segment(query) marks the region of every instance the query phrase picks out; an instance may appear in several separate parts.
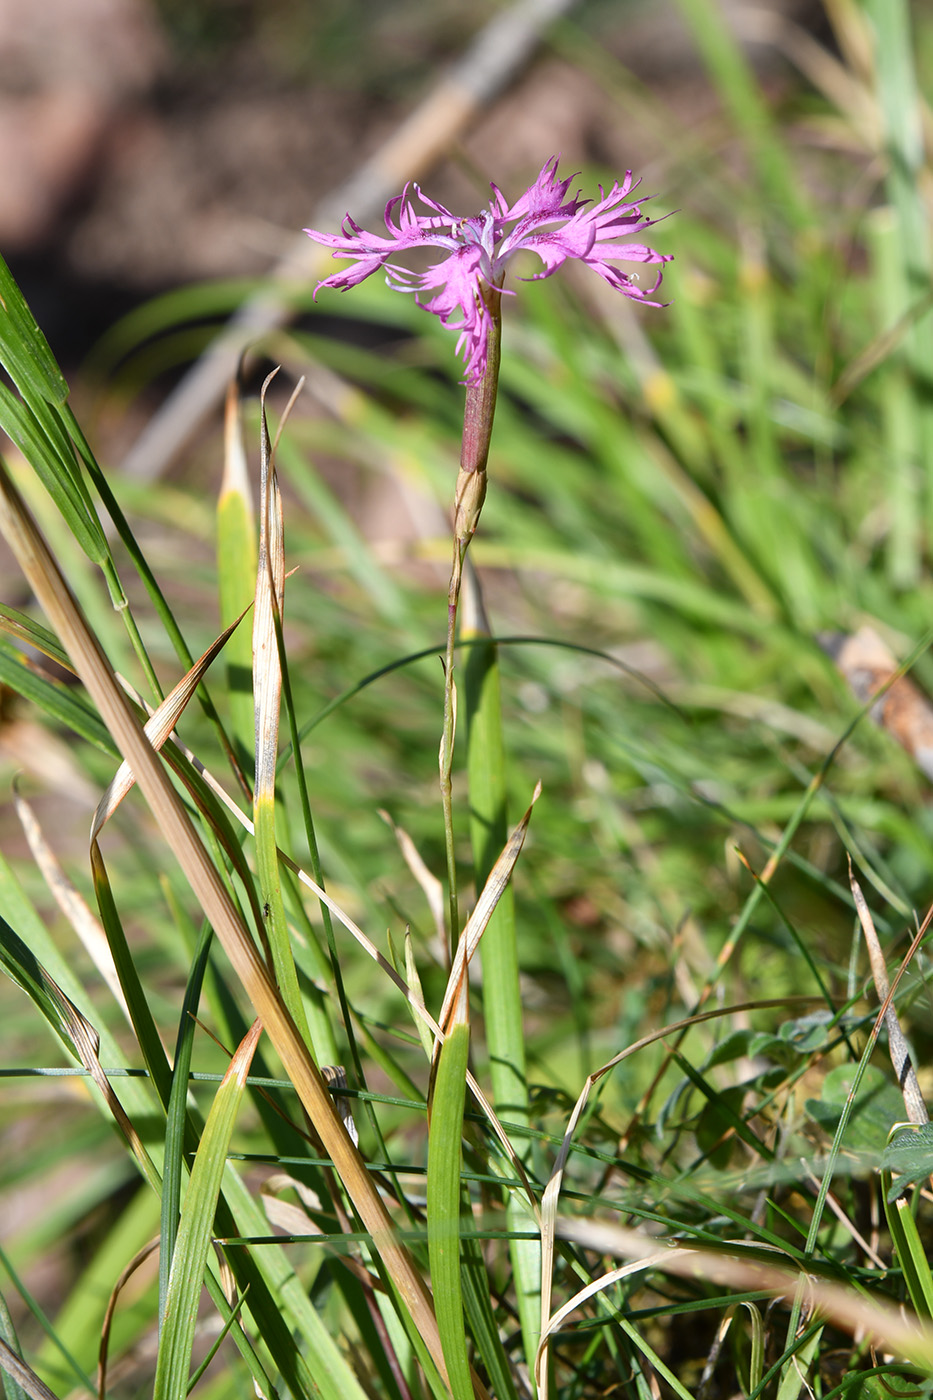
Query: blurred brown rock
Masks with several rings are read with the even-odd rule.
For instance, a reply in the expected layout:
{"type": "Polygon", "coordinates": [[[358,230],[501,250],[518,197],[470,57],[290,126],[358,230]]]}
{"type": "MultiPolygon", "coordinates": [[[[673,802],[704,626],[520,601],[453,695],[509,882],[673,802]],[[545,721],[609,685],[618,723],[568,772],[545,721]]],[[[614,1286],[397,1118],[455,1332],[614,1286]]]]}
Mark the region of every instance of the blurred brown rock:
{"type": "MultiPolygon", "coordinates": [[[[872,719],[886,729],[911,756],[927,777],[933,780],[933,705],[909,677],[902,676],[893,681],[870,709],[872,719]]],[[[899,663],[880,636],[870,627],[864,626],[852,635],[828,634],[820,638],[821,646],[831,655],[859,701],[864,704],[885,687],[898,670],[899,663]]]]}

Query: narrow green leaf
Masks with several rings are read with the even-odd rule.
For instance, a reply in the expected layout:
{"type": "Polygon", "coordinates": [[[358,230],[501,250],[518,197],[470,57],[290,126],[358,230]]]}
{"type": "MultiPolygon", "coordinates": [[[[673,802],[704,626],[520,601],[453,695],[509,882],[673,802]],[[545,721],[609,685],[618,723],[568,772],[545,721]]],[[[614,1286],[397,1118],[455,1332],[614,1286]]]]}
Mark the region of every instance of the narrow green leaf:
{"type": "Polygon", "coordinates": [[[255,784],[253,810],[257,867],[265,911],[265,931],[278,990],[307,1047],[313,1046],[319,1063],[335,1063],[336,1056],[326,1019],[316,1018],[317,1038],[312,1035],[300,987],[284,907],[277,849],[275,776],[283,673],[281,631],[285,576],[283,504],[275,473],[274,450],[269,437],[264,398],[275,372],[263,382],[261,416],[260,531],[253,621],[252,678],[255,713],[255,784]]]}
{"type": "Polygon", "coordinates": [[[933,1125],[928,1123],[908,1128],[901,1124],[892,1129],[884,1155],[881,1175],[884,1207],[892,1240],[914,1310],[920,1317],[933,1318],[933,1279],[925,1248],[920,1239],[910,1200],[905,1193],[913,1183],[930,1174],[933,1125]],[[896,1180],[892,1180],[892,1168],[901,1172],[896,1180]]]}
{"type": "MultiPolygon", "coordinates": [[[[491,640],[476,573],[468,567],[464,582],[461,637],[472,644],[466,650],[464,691],[468,750],[469,804],[476,888],[482,890],[508,837],[507,794],[498,648],[491,640]]],[[[494,1105],[500,1117],[525,1126],[529,1121],[523,1006],[520,989],[514,895],[511,881],[503,892],[489,920],[480,945],[484,1021],[494,1105]]],[[[540,1335],[541,1252],[539,1241],[511,1239],[509,1243],[526,1363],[532,1374],[540,1335]]],[[[517,1232],[528,1228],[528,1216],[517,1193],[506,1192],[507,1227],[517,1232]]],[[[527,1163],[532,1148],[528,1140],[519,1145],[519,1154],[527,1163]]]]}
{"type": "Polygon", "coordinates": [[[14,381],[27,393],[40,396],[51,404],[62,404],[67,400],[69,390],[45,337],[39,327],[5,261],[0,256],[0,360],[14,381]]]}
{"type": "MultiPolygon", "coordinates": [[[[22,1359],[22,1354],[10,1313],[5,1300],[0,1293],[0,1339],[11,1352],[22,1359]]],[[[1,1387],[5,1393],[5,1400],[27,1400],[26,1393],[16,1379],[10,1368],[4,1367],[6,1375],[1,1387]]]]}
{"type": "Polygon", "coordinates": [[[41,672],[27,662],[18,648],[14,648],[5,636],[0,636],[0,681],[41,709],[53,722],[64,726],[111,757],[116,751],[112,739],[98,716],[88,703],[84,694],[41,672]]]}
{"type": "MultiPolygon", "coordinates": [[[[886,175],[887,194],[896,216],[891,249],[897,265],[888,272],[890,279],[904,287],[908,304],[916,304],[929,294],[931,273],[930,220],[921,184],[925,162],[922,105],[915,64],[916,43],[910,7],[905,0],[865,0],[864,10],[874,31],[876,87],[888,164],[886,175]]],[[[933,518],[933,477],[929,468],[933,455],[933,412],[926,382],[933,353],[933,314],[928,310],[911,323],[906,339],[906,358],[911,372],[901,406],[907,417],[901,435],[910,437],[920,466],[926,463],[926,524],[933,518]]]]}
{"type": "Polygon", "coordinates": [[[796,1400],[802,1389],[806,1389],[807,1393],[811,1394],[808,1379],[808,1372],[818,1352],[823,1330],[819,1328],[800,1346],[795,1350],[793,1356],[784,1369],[777,1393],[777,1400],[796,1400]]]}
{"type": "Polygon", "coordinates": [[[195,1030],[195,1020],[213,935],[209,924],[203,923],[189,973],[181,1011],[172,1068],[172,1086],[167,1112],[161,1207],[159,1271],[160,1297],[160,1322],[164,1316],[170,1272],[177,1236],[182,1188],[185,1131],[187,1124],[187,1099],[195,1030]]]}
{"type": "Polygon", "coordinates": [[[170,1272],[154,1385],[154,1400],[185,1400],[199,1303],[217,1204],[230,1141],[252,1058],[263,1027],[256,1021],[236,1051],[214,1101],[206,1123],[182,1207],[181,1220],[170,1272]]]}
{"type": "Polygon", "coordinates": [[[171,1077],[167,1059],[153,1016],[152,1009],[141,982],[138,969],[130,951],[97,840],[91,846],[92,877],[100,916],[144,1061],[164,1110],[170,1099],[171,1077]]]}
{"type": "Polygon", "coordinates": [[[749,1364],[749,1391],[755,1390],[760,1383],[763,1371],[765,1340],[765,1333],[764,1324],[761,1312],[758,1306],[750,1301],[742,1303],[749,1316],[751,1329],[751,1350],[749,1364]]]}
{"type": "MultiPolygon", "coordinates": [[[[909,1199],[900,1196],[892,1202],[888,1201],[886,1191],[885,1210],[893,1244],[902,1269],[909,1296],[915,1312],[922,1318],[933,1318],[933,1279],[925,1248],[920,1238],[909,1199]]],[[[884,1185],[888,1185],[884,1173],[882,1178],[884,1185]]]]}
{"type": "Polygon", "coordinates": [[[0,629],[18,641],[43,653],[67,671],[72,672],[70,660],[58,641],[48,629],[28,615],[6,604],[0,603],[0,629]]]}
{"type": "MultiPolygon", "coordinates": [[[[464,1233],[461,1237],[462,1266],[461,1271],[464,1307],[479,1358],[488,1376],[491,1394],[498,1400],[518,1400],[511,1367],[497,1327],[490,1294],[490,1279],[482,1246],[477,1239],[468,1237],[464,1233]]],[[[466,1209],[469,1204],[468,1197],[464,1203],[466,1209]]],[[[534,1245],[538,1241],[526,1241],[534,1245]]]]}
{"type": "Polygon", "coordinates": [[[4,384],[0,383],[0,426],[17,446],[57,506],[75,539],[87,556],[96,563],[101,563],[108,553],[103,532],[78,475],[74,453],[57,420],[51,417],[51,411],[43,401],[43,411],[49,421],[42,423],[31,407],[17,398],[4,384]]]}
{"type": "Polygon", "coordinates": [[[474,1400],[464,1317],[459,1238],[460,1228],[460,1194],[461,1144],[469,1047],[469,1025],[462,1019],[451,1028],[440,1048],[433,1094],[428,1150],[427,1204],[429,1258],[438,1327],[451,1390],[455,1400],[474,1400]]]}

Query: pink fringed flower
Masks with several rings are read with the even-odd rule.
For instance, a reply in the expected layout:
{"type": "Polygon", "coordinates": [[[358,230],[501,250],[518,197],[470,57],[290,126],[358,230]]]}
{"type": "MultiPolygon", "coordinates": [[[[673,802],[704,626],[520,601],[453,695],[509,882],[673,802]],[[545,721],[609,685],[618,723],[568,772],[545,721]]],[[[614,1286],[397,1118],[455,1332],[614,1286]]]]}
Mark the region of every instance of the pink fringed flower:
{"type": "Polygon", "coordinates": [[[535,253],[545,265],[530,281],[550,276],[569,258],[579,259],[622,294],[652,307],[662,304],[650,299],[661,283],[661,272],[647,291],[637,286],[637,276],[610,265],[618,260],[661,265],[670,259],[647,246],[626,241],[658,221],[643,217],[638,203],[627,198],[637,185],[630,172],[596,203],[567,194],[574,176],[561,180],[557,177],[557,156],[546,162],[534,184],[510,207],[495,184],[488,208],[475,217],[459,218],[412,186],[427,213],[417,213],[407,187],[387,203],[384,219],[388,237],[367,233],[346,215],[341,236],[305,229],[310,238],[334,249],[333,257],[353,260],[354,265],[321,281],[314,295],[324,286],[346,291],[382,268],[390,288],[414,293],[419,304],[438,317],[446,327],[460,331],[456,350],[464,356],[467,383],[473,384],[484,376],[490,315],[483,294],[483,285],[501,289],[509,259],[523,249],[535,253]],[[403,251],[424,247],[439,247],[448,255],[421,274],[389,261],[403,251]],[[423,301],[422,293],[436,293],[423,301]]]}

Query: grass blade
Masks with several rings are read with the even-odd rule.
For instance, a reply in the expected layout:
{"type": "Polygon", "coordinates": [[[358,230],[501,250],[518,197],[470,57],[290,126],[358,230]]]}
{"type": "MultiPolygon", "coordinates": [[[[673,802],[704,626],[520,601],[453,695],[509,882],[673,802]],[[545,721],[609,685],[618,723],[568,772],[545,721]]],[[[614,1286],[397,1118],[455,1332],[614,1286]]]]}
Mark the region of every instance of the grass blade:
{"type": "Polygon", "coordinates": [[[52,556],[5,468],[0,462],[0,526],[49,621],[58,634],[127,761],[161,829],[266,1029],[296,1090],[336,1167],[355,1207],[432,1358],[444,1375],[443,1353],[429,1290],[402,1242],[358,1152],[349,1139],[320,1074],[279,995],[218,870],[199,841],[183,805],[159,759],[147,739],[128,700],[117,684],[107,659],[73,599],[52,556]]]}
{"type": "MultiPolygon", "coordinates": [[[[226,402],[224,469],[217,509],[217,563],[221,622],[225,627],[233,623],[253,601],[257,568],[255,527],[243,434],[242,415],[238,385],[235,381],[230,388],[226,402]]],[[[232,734],[241,762],[249,772],[255,744],[255,729],[251,681],[252,647],[249,632],[236,630],[228,644],[225,658],[232,734]]]]}
{"type": "Polygon", "coordinates": [[[249,1069],[262,1027],[257,1020],[235,1053],[212,1106],[192,1169],[182,1209],[179,1229],[169,1277],[154,1385],[154,1400],[185,1400],[200,1297],[226,1157],[249,1069]]]}
{"type": "MultiPolygon", "coordinates": [[[[482,890],[508,837],[505,761],[498,651],[490,636],[475,570],[469,564],[465,573],[462,607],[461,639],[471,641],[464,665],[464,678],[471,830],[476,887],[482,890]]],[[[514,894],[510,881],[490,917],[481,944],[483,1011],[493,1102],[499,1115],[525,1126],[529,1121],[523,1008],[519,980],[514,894]]],[[[540,1333],[541,1250],[538,1241],[511,1239],[509,1245],[528,1371],[532,1370],[540,1333]]],[[[529,1220],[517,1193],[506,1192],[507,1228],[526,1231],[529,1220]]],[[[526,1163],[530,1156],[530,1141],[518,1153],[526,1163]]]]}
{"type": "Polygon", "coordinates": [[[449,1383],[455,1400],[474,1400],[464,1317],[459,1239],[460,1227],[460,1199],[461,1143],[469,1050],[469,1028],[466,1003],[466,977],[462,979],[452,1022],[439,1052],[432,1100],[428,1150],[427,1207],[429,1258],[437,1311],[437,1319],[449,1383]]]}

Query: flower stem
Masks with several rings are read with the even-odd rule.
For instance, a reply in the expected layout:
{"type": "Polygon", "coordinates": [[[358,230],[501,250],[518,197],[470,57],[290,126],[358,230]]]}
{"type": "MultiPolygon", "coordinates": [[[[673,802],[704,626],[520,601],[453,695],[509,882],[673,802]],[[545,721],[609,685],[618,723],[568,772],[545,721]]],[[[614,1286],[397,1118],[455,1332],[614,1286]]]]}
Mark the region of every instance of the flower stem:
{"type": "Polygon", "coordinates": [[[489,324],[485,373],[479,380],[467,385],[459,472],[455,493],[453,559],[448,592],[448,626],[445,665],[444,719],[439,759],[440,783],[444,821],[448,884],[449,930],[452,956],[456,949],[459,933],[458,897],[452,809],[452,771],[456,718],[456,695],[454,683],[454,663],[457,619],[464,559],[471,539],[476,530],[486,493],[487,475],[486,469],[497,395],[501,337],[501,293],[497,287],[487,287],[483,293],[489,324]]]}

